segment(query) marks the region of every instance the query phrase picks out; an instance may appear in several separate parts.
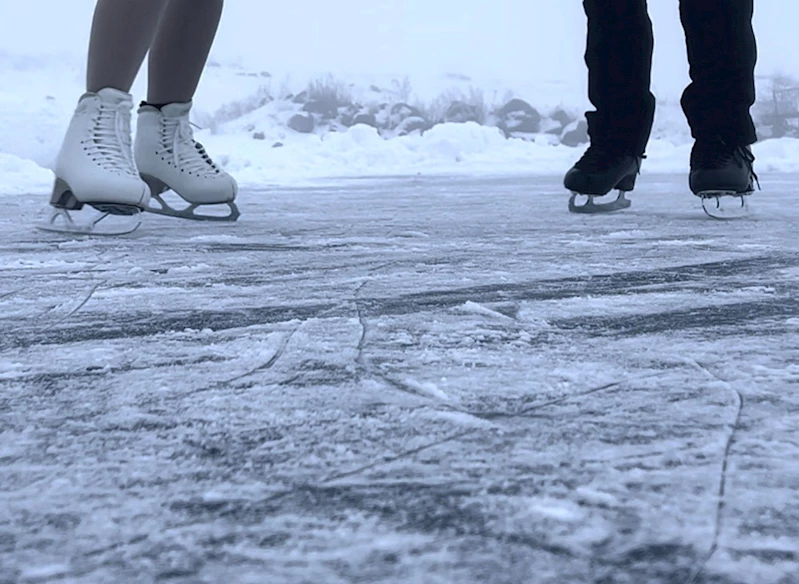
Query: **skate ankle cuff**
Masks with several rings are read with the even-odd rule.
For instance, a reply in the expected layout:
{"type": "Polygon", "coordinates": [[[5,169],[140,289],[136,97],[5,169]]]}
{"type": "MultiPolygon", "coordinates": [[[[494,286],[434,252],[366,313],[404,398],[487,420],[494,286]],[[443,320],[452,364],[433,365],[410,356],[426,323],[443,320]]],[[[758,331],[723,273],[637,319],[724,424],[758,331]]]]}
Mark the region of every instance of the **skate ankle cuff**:
{"type": "Polygon", "coordinates": [[[145,101],[140,102],[140,107],[152,107],[157,109],[160,111],[164,107],[168,105],[170,105],[170,103],[152,103],[145,101]]]}

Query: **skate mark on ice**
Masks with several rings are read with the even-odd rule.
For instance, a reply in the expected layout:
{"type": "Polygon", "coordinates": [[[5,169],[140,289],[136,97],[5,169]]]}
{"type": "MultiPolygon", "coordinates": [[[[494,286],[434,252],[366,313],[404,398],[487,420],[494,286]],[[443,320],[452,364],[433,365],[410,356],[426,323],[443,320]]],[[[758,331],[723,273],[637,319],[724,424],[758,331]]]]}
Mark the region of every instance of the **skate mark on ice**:
{"type": "Polygon", "coordinates": [[[362,376],[371,376],[380,379],[392,387],[404,393],[428,399],[432,397],[416,390],[393,379],[389,376],[376,369],[366,357],[366,351],[367,341],[370,329],[368,320],[366,316],[360,295],[362,291],[368,283],[368,280],[362,283],[355,291],[353,298],[359,323],[361,328],[361,333],[358,341],[355,361],[362,376]]]}
{"type": "Polygon", "coordinates": [[[22,292],[28,289],[26,288],[21,288],[14,290],[1,294],[0,295],[0,301],[4,300],[22,292]]]}
{"type": "Polygon", "coordinates": [[[28,374],[24,373],[18,377],[7,377],[1,383],[9,382],[33,385],[35,387],[46,388],[48,392],[41,395],[55,395],[54,387],[62,381],[71,385],[82,380],[98,379],[106,376],[157,370],[162,368],[181,367],[189,367],[206,363],[225,363],[229,358],[212,355],[206,355],[201,357],[190,359],[180,359],[137,366],[129,365],[118,367],[94,367],[73,371],[48,372],[28,374]]]}
{"type": "Polygon", "coordinates": [[[364,370],[369,369],[365,359],[365,353],[366,341],[369,329],[367,320],[363,308],[360,297],[361,292],[368,283],[368,281],[364,281],[357,288],[354,293],[353,297],[358,318],[361,329],[361,334],[358,341],[357,347],[356,364],[364,370]]]}
{"type": "Polygon", "coordinates": [[[231,253],[236,254],[242,252],[284,252],[288,251],[307,252],[322,252],[334,249],[347,247],[347,244],[313,245],[293,245],[287,244],[283,245],[277,244],[256,243],[219,243],[200,247],[203,251],[221,253],[231,253]]]}
{"type": "Polygon", "coordinates": [[[287,348],[295,334],[307,324],[312,318],[323,318],[336,312],[344,307],[346,303],[340,303],[327,310],[323,310],[306,319],[299,322],[286,333],[280,343],[273,355],[264,363],[242,374],[222,382],[224,384],[230,384],[245,378],[256,373],[268,370],[274,367],[280,358],[284,355],[287,348]]]}
{"type": "MultiPolygon", "coordinates": [[[[620,553],[616,550],[608,550],[591,558],[591,562],[594,567],[591,583],[600,584],[620,582],[626,582],[638,584],[685,584],[691,573],[691,564],[697,556],[697,551],[690,545],[663,542],[639,544],[620,553]],[[624,578],[619,580],[619,575],[624,578]]],[[[702,584],[744,584],[738,580],[732,580],[723,575],[713,574],[702,584]]]]}
{"type": "Polygon", "coordinates": [[[347,471],[338,472],[327,476],[320,481],[321,484],[328,484],[334,481],[360,474],[366,471],[374,469],[397,461],[415,456],[415,455],[430,449],[459,439],[468,436],[477,430],[473,429],[465,430],[450,434],[442,438],[415,448],[406,450],[390,456],[386,456],[379,460],[369,464],[360,466],[347,471]]]}
{"type": "Polygon", "coordinates": [[[282,357],[292,338],[302,325],[302,323],[299,323],[285,334],[271,357],[264,363],[246,372],[221,382],[222,385],[231,384],[257,373],[271,369],[278,361],[282,357]]]}
{"type": "MultiPolygon", "coordinates": [[[[82,309],[91,299],[95,293],[102,285],[106,284],[105,280],[94,284],[76,306],[63,315],[50,322],[45,324],[38,329],[34,326],[32,330],[25,326],[20,326],[13,328],[4,335],[2,344],[0,344],[0,349],[4,349],[15,346],[13,342],[9,343],[9,336],[19,334],[24,331],[29,332],[33,337],[33,342],[27,346],[47,343],[39,336],[50,331],[55,327],[68,319],[82,309]]],[[[64,305],[63,303],[58,305],[52,306],[48,309],[30,319],[35,322],[45,319],[49,315],[59,310],[64,305]]]]}
{"type": "Polygon", "coordinates": [[[129,539],[123,542],[116,542],[100,548],[96,548],[83,553],[83,557],[89,558],[101,555],[118,549],[122,547],[132,546],[145,541],[150,537],[149,534],[140,534],[129,539]]]}
{"type": "Polygon", "coordinates": [[[549,407],[562,404],[573,399],[585,397],[601,392],[613,389],[618,389],[627,384],[663,376],[664,372],[660,371],[608,383],[598,386],[576,393],[572,393],[537,404],[530,405],[520,410],[513,412],[493,411],[491,412],[471,413],[471,415],[490,421],[506,418],[507,419],[525,417],[536,411],[549,407]]]}
{"type": "Polygon", "coordinates": [[[651,270],[641,270],[611,273],[580,277],[537,280],[513,283],[491,284],[447,290],[436,290],[408,294],[390,298],[363,299],[366,310],[381,315],[400,315],[418,312],[452,308],[471,302],[487,304],[492,303],[557,300],[591,295],[595,296],[628,294],[635,289],[653,290],[658,292],[685,291],[685,285],[698,284],[700,293],[707,291],[707,278],[730,278],[739,279],[743,285],[751,282],[753,273],[757,276],[756,280],[760,281],[766,272],[799,266],[799,256],[790,254],[751,257],[743,259],[668,267],[651,270]]]}
{"type": "MultiPolygon", "coordinates": [[[[518,412],[504,413],[506,412],[482,413],[463,412],[475,417],[490,420],[504,417],[505,418],[521,417],[541,409],[608,390],[613,389],[634,381],[662,376],[664,372],[658,372],[622,380],[601,385],[578,393],[574,393],[528,407],[518,412]]],[[[466,430],[456,432],[430,443],[392,455],[381,460],[346,471],[333,474],[322,480],[323,484],[342,478],[353,476],[369,470],[407,458],[429,449],[470,435],[486,428],[473,427],[466,430]]]]}
{"type": "Polygon", "coordinates": [[[714,529],[711,544],[707,552],[693,571],[687,584],[697,584],[707,565],[719,548],[719,539],[723,526],[723,517],[726,504],[726,488],[728,477],[728,469],[732,448],[736,438],[745,402],[742,394],[728,382],[712,372],[705,366],[691,358],[688,362],[707,375],[718,381],[722,382],[734,395],[736,402],[735,406],[736,410],[733,422],[729,425],[730,431],[726,442],[722,460],[714,523],[714,529]]]}
{"type": "MultiPolygon", "coordinates": [[[[593,276],[484,285],[459,289],[422,292],[386,298],[361,298],[361,309],[364,316],[404,315],[452,308],[477,299],[480,303],[535,301],[564,299],[573,297],[630,294],[637,288],[655,289],[659,292],[674,290],[685,291],[685,285],[698,282],[702,291],[706,290],[708,277],[737,277],[748,285],[754,272],[761,281],[765,272],[799,265],[799,255],[783,254],[673,267],[647,271],[622,272],[593,276]]],[[[268,306],[225,310],[198,310],[185,313],[167,313],[156,315],[144,312],[98,316],[103,325],[82,326],[79,322],[68,328],[59,329],[53,337],[44,338],[32,331],[16,330],[13,338],[6,336],[5,345],[24,347],[47,342],[61,344],[91,340],[104,340],[150,336],[171,331],[210,328],[217,331],[312,318],[315,314],[336,308],[340,304],[328,302],[305,305],[268,306]]],[[[783,303],[752,303],[752,317],[795,315],[799,312],[799,299],[786,299],[783,303]]],[[[580,323],[591,325],[591,318],[583,318],[578,321],[562,320],[561,325],[567,328],[579,328],[580,323]]],[[[604,321],[594,319],[595,326],[608,327],[604,321]]],[[[663,329],[649,323],[649,327],[656,331],[663,329]]],[[[710,309],[710,315],[724,308],[710,309]]],[[[704,309],[693,314],[709,313],[704,309]]]]}
{"type": "Polygon", "coordinates": [[[410,384],[397,379],[375,367],[366,357],[366,350],[370,328],[368,319],[365,313],[360,296],[362,290],[368,285],[368,281],[359,286],[354,295],[354,301],[358,318],[361,328],[361,333],[357,347],[356,364],[363,375],[369,376],[379,379],[400,392],[421,398],[427,403],[432,401],[438,406],[449,411],[459,412],[468,416],[480,417],[447,401],[448,396],[439,394],[419,388],[415,388],[410,384]]]}
{"type": "Polygon", "coordinates": [[[105,280],[97,283],[91,288],[83,299],[79,302],[77,306],[62,317],[49,325],[46,330],[64,321],[75,314],[87,304],[99,288],[107,282],[105,280]]]}
{"type": "MultiPolygon", "coordinates": [[[[192,518],[164,530],[170,531],[194,527],[198,522],[206,523],[222,518],[232,523],[245,521],[249,524],[266,524],[278,514],[299,517],[332,517],[336,520],[350,515],[376,517],[384,525],[389,522],[397,526],[401,532],[429,535],[440,541],[450,541],[464,536],[519,546],[527,552],[532,550],[568,558],[574,557],[574,551],[542,535],[531,533],[507,533],[497,530],[491,514],[482,509],[463,505],[463,501],[475,495],[468,487],[426,483],[419,481],[387,481],[377,485],[347,484],[301,484],[259,500],[233,499],[212,502],[196,499],[173,502],[170,508],[192,518]]],[[[291,537],[287,533],[285,538],[278,538],[275,548],[291,537]]],[[[272,547],[261,543],[260,547],[272,547]]]]}
{"type": "MultiPolygon", "coordinates": [[[[184,526],[193,526],[198,520],[209,521],[223,517],[234,521],[238,518],[264,520],[277,514],[311,513],[315,511],[338,514],[358,509],[369,514],[376,514],[384,520],[401,521],[403,528],[444,537],[451,530],[489,539],[500,538],[503,542],[558,555],[574,556],[575,550],[532,533],[495,533],[487,527],[483,513],[478,510],[466,511],[458,502],[460,490],[442,485],[421,485],[415,489],[413,481],[399,481],[397,493],[393,493],[391,484],[361,485],[341,481],[419,454],[478,433],[480,429],[471,428],[446,435],[438,439],[355,468],[329,474],[314,481],[298,484],[254,501],[243,499],[209,502],[198,499],[173,502],[173,510],[186,512],[192,517],[184,526]],[[396,508],[412,510],[420,507],[435,511],[426,519],[414,520],[414,514],[408,519],[396,508]],[[362,500],[374,503],[358,503],[362,500]]],[[[696,557],[692,550],[680,548],[679,553],[667,553],[656,544],[651,546],[639,546],[617,561],[602,561],[605,566],[611,565],[617,569],[626,569],[629,564],[638,563],[640,568],[647,561],[657,559],[664,571],[671,560],[680,560],[683,565],[687,557],[696,557]]],[[[620,381],[586,390],[579,395],[594,393],[624,383],[620,381]]],[[[555,401],[560,402],[579,397],[571,394],[533,407],[546,407],[555,401]]],[[[671,561],[670,575],[682,574],[682,582],[690,568],[675,570],[671,561]]],[[[464,491],[463,496],[474,495],[464,491]]]]}
{"type": "Polygon", "coordinates": [[[685,330],[706,329],[708,333],[738,335],[746,333],[759,333],[771,336],[793,333],[792,328],[771,323],[763,324],[764,319],[784,319],[799,316],[799,285],[795,291],[771,296],[765,300],[731,303],[648,314],[627,315],[615,317],[582,317],[553,320],[549,321],[551,325],[563,331],[580,331],[592,336],[614,336],[625,337],[685,330]],[[755,323],[755,327],[751,330],[740,328],[747,323],[755,323]]]}
{"type": "Polygon", "coordinates": [[[442,485],[413,481],[394,482],[382,482],[378,487],[356,484],[344,484],[311,486],[297,489],[295,504],[305,513],[336,514],[353,511],[378,517],[401,525],[401,529],[438,537],[445,541],[456,539],[460,534],[517,546],[529,551],[543,552],[563,558],[575,557],[575,551],[548,539],[544,535],[532,533],[504,532],[496,526],[490,510],[462,505],[474,494],[468,487],[448,485],[448,489],[442,490],[442,485]]]}
{"type": "Polygon", "coordinates": [[[254,326],[283,323],[295,320],[305,320],[324,310],[337,308],[340,304],[327,303],[302,306],[271,306],[258,308],[217,311],[199,310],[181,314],[163,313],[155,316],[144,312],[108,315],[98,315],[98,321],[86,326],[76,321],[71,327],[50,331],[53,335],[43,339],[37,332],[22,328],[18,329],[16,338],[7,340],[7,346],[22,348],[47,343],[62,344],[130,338],[147,337],[190,329],[199,330],[209,328],[215,331],[223,331],[254,326]]]}
{"type": "MultiPolygon", "coordinates": [[[[241,374],[225,380],[222,380],[189,392],[191,395],[222,388],[260,372],[267,371],[273,368],[284,355],[292,339],[310,320],[322,318],[336,313],[343,309],[347,303],[343,302],[337,304],[326,310],[322,310],[297,323],[288,330],[283,336],[271,357],[263,363],[241,374]]],[[[301,374],[293,375],[290,379],[278,382],[273,385],[285,385],[300,378],[301,374]]]]}

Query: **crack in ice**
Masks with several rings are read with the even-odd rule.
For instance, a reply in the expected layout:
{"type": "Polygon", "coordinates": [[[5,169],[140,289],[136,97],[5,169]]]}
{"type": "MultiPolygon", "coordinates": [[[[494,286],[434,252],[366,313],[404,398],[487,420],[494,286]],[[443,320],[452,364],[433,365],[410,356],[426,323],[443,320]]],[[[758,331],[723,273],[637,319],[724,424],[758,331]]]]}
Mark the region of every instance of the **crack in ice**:
{"type": "Polygon", "coordinates": [[[697,584],[699,578],[705,570],[706,566],[718,550],[719,544],[719,539],[723,526],[723,516],[726,503],[726,488],[728,476],[728,469],[731,452],[736,436],[744,406],[744,398],[740,391],[734,388],[731,384],[714,373],[697,361],[689,359],[688,362],[709,376],[722,383],[734,394],[736,411],[725,446],[722,459],[714,525],[714,531],[710,547],[700,563],[694,570],[687,584],[697,584]]]}

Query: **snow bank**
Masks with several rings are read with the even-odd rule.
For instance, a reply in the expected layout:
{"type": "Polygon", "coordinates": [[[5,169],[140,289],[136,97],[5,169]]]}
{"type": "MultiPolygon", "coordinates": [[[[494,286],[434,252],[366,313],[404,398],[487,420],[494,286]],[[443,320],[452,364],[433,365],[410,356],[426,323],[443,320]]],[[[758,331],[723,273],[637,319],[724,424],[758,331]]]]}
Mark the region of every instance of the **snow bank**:
{"type": "Polygon", "coordinates": [[[42,167],[31,161],[12,155],[0,152],[0,194],[6,194],[11,195],[27,193],[49,192],[52,187],[53,176],[51,171],[42,167]]]}
{"type": "MultiPolygon", "coordinates": [[[[474,87],[472,78],[433,77],[414,80],[359,75],[347,82],[328,79],[315,89],[335,101],[330,114],[317,111],[321,104],[312,97],[294,95],[309,87],[308,81],[274,80],[269,73],[210,63],[193,110],[196,122],[205,128],[196,134],[216,159],[237,177],[244,189],[346,177],[448,174],[562,174],[584,152],[585,136],[578,127],[567,146],[566,134],[577,127],[583,106],[576,90],[560,84],[542,85],[529,94],[515,94],[510,86],[482,90],[474,87]],[[531,110],[502,117],[502,105],[523,98],[531,110]],[[290,128],[291,118],[302,114],[310,124],[305,133],[290,128]],[[442,123],[448,119],[478,117],[480,122],[442,123]],[[408,104],[395,120],[394,105],[408,104]]],[[[63,59],[28,58],[0,53],[0,193],[49,192],[52,180],[50,169],[82,86],[82,66],[63,59]]],[[[686,172],[690,150],[691,137],[677,102],[660,103],[644,172],[686,172]]],[[[799,172],[799,139],[766,140],[755,146],[758,172],[799,172]]],[[[144,89],[140,79],[133,90],[139,100],[144,89]]]]}
{"type": "MultiPolygon", "coordinates": [[[[583,150],[564,146],[547,144],[545,140],[530,142],[519,139],[505,139],[497,129],[469,123],[437,126],[422,136],[407,136],[386,140],[379,137],[376,130],[367,126],[356,126],[345,132],[324,136],[305,136],[286,145],[275,148],[262,141],[249,140],[241,135],[204,137],[210,149],[220,157],[243,185],[255,187],[315,179],[358,176],[476,174],[562,174],[579,158],[583,150]]],[[[768,172],[799,172],[799,140],[783,138],[755,144],[754,150],[760,174],[768,172]]],[[[645,162],[644,173],[662,173],[687,172],[691,144],[676,145],[665,139],[656,139],[650,142],[648,158],[645,162]]]]}
{"type": "MultiPolygon", "coordinates": [[[[468,123],[439,125],[422,136],[404,136],[389,140],[381,138],[373,127],[357,125],[344,132],[332,133],[322,137],[315,135],[296,136],[281,147],[275,147],[262,140],[254,140],[245,135],[199,135],[208,147],[245,188],[262,188],[274,185],[360,176],[430,175],[562,174],[580,155],[582,150],[559,145],[504,138],[498,129],[468,123]]],[[[50,191],[53,173],[33,162],[13,155],[0,153],[0,193],[11,194],[50,191]]],[[[799,140],[783,138],[759,143],[754,148],[761,177],[771,172],[799,172],[799,140]]],[[[675,145],[659,138],[651,142],[643,173],[686,172],[691,145],[675,145]]]]}

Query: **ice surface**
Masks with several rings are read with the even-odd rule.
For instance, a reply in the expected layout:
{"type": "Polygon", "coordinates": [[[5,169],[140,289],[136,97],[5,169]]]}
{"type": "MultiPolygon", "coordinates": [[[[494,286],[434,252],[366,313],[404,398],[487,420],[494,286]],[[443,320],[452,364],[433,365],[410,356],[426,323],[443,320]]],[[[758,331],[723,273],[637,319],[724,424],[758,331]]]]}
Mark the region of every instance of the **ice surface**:
{"type": "Polygon", "coordinates": [[[559,177],[430,177],[341,181],[323,185],[241,192],[242,219],[235,225],[204,225],[149,215],[138,233],[119,239],[70,239],[34,231],[28,217],[48,199],[41,193],[4,197],[0,236],[0,582],[321,582],[521,583],[682,582],[789,584],[799,575],[799,302],[799,207],[792,203],[799,175],[766,173],[750,219],[729,223],[707,220],[681,175],[642,175],[628,212],[602,217],[569,215],[559,177]]]}

